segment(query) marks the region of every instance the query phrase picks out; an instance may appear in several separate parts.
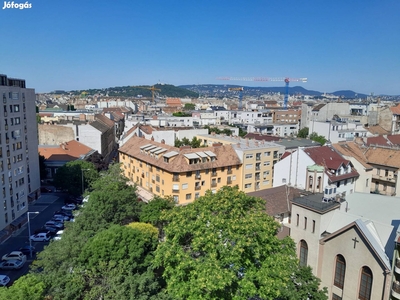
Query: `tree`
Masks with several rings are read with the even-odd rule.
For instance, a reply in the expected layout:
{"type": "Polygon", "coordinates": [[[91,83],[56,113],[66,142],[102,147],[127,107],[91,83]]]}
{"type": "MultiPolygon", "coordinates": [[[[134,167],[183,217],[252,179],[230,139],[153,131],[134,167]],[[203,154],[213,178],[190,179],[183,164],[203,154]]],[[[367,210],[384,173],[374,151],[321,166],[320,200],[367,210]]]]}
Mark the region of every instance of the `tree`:
{"type": "Polygon", "coordinates": [[[301,129],[298,132],[297,137],[302,138],[307,138],[309,132],[309,128],[307,127],[305,127],[301,129]]]}
{"type": "Polygon", "coordinates": [[[195,110],[196,106],[195,104],[191,103],[185,103],[184,108],[182,109],[187,110],[191,111],[189,110],[195,110]]]}
{"type": "Polygon", "coordinates": [[[42,180],[46,179],[47,172],[46,171],[45,161],[45,157],[41,155],[39,155],[39,165],[40,175],[40,179],[42,180]]]}
{"type": "Polygon", "coordinates": [[[257,296],[263,299],[274,299],[283,294],[282,290],[288,287],[290,283],[290,277],[298,265],[295,253],[293,241],[289,238],[280,241],[276,236],[279,225],[269,216],[265,212],[265,203],[262,199],[248,196],[237,188],[225,187],[214,194],[210,191],[191,204],[184,207],[177,207],[163,214],[162,219],[169,224],[164,227],[166,237],[164,242],[159,246],[156,252],[155,265],[164,268],[164,277],[167,283],[168,293],[175,299],[246,299],[257,296]]]}
{"type": "Polygon", "coordinates": [[[325,144],[327,140],[324,136],[320,135],[319,135],[315,132],[314,132],[310,134],[309,138],[314,141],[320,143],[322,145],[324,145],[325,144]]]}
{"type": "Polygon", "coordinates": [[[21,277],[13,283],[13,285],[7,288],[2,287],[0,290],[0,299],[17,300],[22,300],[26,299],[35,300],[39,300],[44,299],[44,283],[40,281],[38,277],[33,274],[29,274],[21,277]]]}
{"type": "Polygon", "coordinates": [[[93,164],[89,162],[81,160],[75,160],[67,163],[63,166],[57,169],[57,171],[54,177],[54,185],[58,188],[65,190],[74,195],[81,195],[83,190],[90,186],[93,181],[97,179],[99,175],[93,164]]]}
{"type": "Polygon", "coordinates": [[[283,295],[279,297],[279,300],[302,300],[306,299],[321,300],[328,300],[326,287],[319,291],[320,279],[316,277],[312,274],[312,270],[309,266],[305,267],[301,267],[296,268],[294,274],[293,273],[289,285],[291,287],[283,290],[283,295]]]}
{"type": "Polygon", "coordinates": [[[140,214],[140,222],[149,223],[158,228],[160,234],[160,238],[163,238],[163,228],[167,222],[161,220],[161,214],[165,211],[173,209],[175,207],[175,203],[171,197],[162,198],[156,196],[148,203],[143,205],[140,214]]]}

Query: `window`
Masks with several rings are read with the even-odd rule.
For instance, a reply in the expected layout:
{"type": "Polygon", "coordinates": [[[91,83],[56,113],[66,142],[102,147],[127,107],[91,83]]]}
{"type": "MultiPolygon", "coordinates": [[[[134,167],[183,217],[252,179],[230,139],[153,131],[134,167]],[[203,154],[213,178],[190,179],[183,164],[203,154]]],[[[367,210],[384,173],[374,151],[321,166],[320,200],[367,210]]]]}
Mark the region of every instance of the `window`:
{"type": "Polygon", "coordinates": [[[253,158],[253,154],[246,154],[246,159],[250,159],[253,158]]]}
{"type": "Polygon", "coordinates": [[[173,198],[175,203],[179,203],[179,196],[177,195],[173,195],[173,198]]]}
{"type": "Polygon", "coordinates": [[[335,270],[334,285],[342,289],[343,289],[345,276],[346,263],[344,257],[340,254],[336,256],[336,265],[335,270]]]}
{"type": "Polygon", "coordinates": [[[252,174],[251,173],[249,174],[245,174],[245,179],[249,179],[252,178],[252,174]]]}
{"type": "Polygon", "coordinates": [[[360,285],[359,292],[359,299],[362,300],[370,300],[371,296],[372,282],[373,278],[371,270],[366,266],[365,265],[362,269],[360,285]]]}
{"type": "Polygon", "coordinates": [[[300,256],[299,258],[300,262],[300,266],[307,266],[308,249],[308,245],[307,245],[306,241],[302,240],[300,242],[300,256]]]}
{"type": "Polygon", "coordinates": [[[253,168],[253,164],[246,164],[245,169],[252,169],[253,168]]]}
{"type": "Polygon", "coordinates": [[[332,296],[332,300],[342,300],[342,297],[339,296],[333,293],[332,296]]]}
{"type": "Polygon", "coordinates": [[[369,179],[366,179],[366,187],[370,186],[369,185],[369,179]]]}
{"type": "Polygon", "coordinates": [[[188,189],[188,183],[184,183],[183,185],[182,183],[182,190],[188,189]]]}
{"type": "Polygon", "coordinates": [[[250,183],[246,184],[245,183],[245,188],[251,188],[252,184],[250,183]]]}
{"type": "Polygon", "coordinates": [[[186,194],[186,200],[190,200],[192,195],[193,194],[188,193],[190,194],[186,194]]]}
{"type": "Polygon", "coordinates": [[[296,225],[299,226],[299,214],[297,214],[297,218],[296,225]]]}
{"type": "Polygon", "coordinates": [[[307,217],[304,217],[304,230],[308,229],[307,228],[307,217]]]}
{"type": "Polygon", "coordinates": [[[270,164],[270,162],[268,161],[266,161],[262,164],[265,166],[269,166],[270,164]]]}
{"type": "Polygon", "coordinates": [[[313,220],[312,231],[313,234],[315,232],[316,222],[317,221],[313,220]]]}
{"type": "Polygon", "coordinates": [[[270,156],[271,154],[271,152],[269,151],[265,152],[264,151],[264,156],[270,156]]]}

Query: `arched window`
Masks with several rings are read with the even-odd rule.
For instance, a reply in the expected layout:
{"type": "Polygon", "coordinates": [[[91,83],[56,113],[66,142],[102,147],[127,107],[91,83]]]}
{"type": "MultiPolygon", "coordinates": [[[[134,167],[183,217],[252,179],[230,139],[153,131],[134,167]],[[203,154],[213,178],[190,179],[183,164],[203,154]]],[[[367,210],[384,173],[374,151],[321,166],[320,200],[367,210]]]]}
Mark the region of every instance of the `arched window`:
{"type": "Polygon", "coordinates": [[[369,267],[365,266],[363,267],[362,267],[360,284],[359,293],[359,299],[362,300],[370,300],[371,298],[372,281],[373,279],[372,272],[369,267]]]}
{"type": "Polygon", "coordinates": [[[310,174],[309,179],[309,188],[312,188],[313,184],[313,178],[310,174]]]}
{"type": "Polygon", "coordinates": [[[345,276],[346,263],[344,257],[340,254],[336,256],[336,263],[335,272],[334,285],[342,289],[343,289],[345,276]]]}
{"type": "Polygon", "coordinates": [[[299,258],[300,262],[300,266],[307,266],[308,249],[308,245],[307,245],[306,241],[302,240],[300,242],[300,256],[299,258]]]}

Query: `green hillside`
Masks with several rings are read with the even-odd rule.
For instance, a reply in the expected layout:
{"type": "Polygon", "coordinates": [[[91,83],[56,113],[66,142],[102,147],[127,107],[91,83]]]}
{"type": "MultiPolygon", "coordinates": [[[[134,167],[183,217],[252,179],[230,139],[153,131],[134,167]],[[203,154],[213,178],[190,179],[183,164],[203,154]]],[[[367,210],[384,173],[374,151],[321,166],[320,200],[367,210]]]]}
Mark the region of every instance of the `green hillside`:
{"type": "MultiPolygon", "coordinates": [[[[143,97],[152,97],[152,91],[150,90],[152,86],[123,86],[121,87],[113,87],[101,89],[95,89],[81,90],[71,91],[72,94],[79,95],[86,92],[86,96],[87,95],[104,94],[102,95],[125,97],[137,97],[139,94],[143,97]]],[[[183,98],[187,97],[192,98],[196,98],[200,95],[197,93],[184,88],[177,87],[173,85],[161,84],[157,84],[153,87],[156,89],[160,89],[155,91],[155,95],[158,95],[162,97],[176,97],[183,98]]]]}

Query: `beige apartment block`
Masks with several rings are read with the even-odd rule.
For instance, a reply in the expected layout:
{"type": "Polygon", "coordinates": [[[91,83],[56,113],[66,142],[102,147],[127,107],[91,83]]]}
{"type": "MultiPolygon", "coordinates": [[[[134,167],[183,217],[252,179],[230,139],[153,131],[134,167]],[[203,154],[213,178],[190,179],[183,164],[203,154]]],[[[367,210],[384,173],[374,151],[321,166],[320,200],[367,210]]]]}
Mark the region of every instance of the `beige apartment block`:
{"type": "Polygon", "coordinates": [[[199,197],[205,195],[206,191],[210,190],[214,193],[224,186],[242,186],[242,177],[241,162],[232,145],[215,144],[209,147],[199,148],[182,147],[178,148],[135,136],[132,136],[119,150],[119,156],[125,176],[133,183],[135,183],[141,188],[157,196],[171,196],[177,204],[182,205],[192,202],[199,197]]]}
{"type": "Polygon", "coordinates": [[[273,188],[273,169],[275,164],[279,161],[281,156],[284,151],[284,147],[278,144],[271,142],[244,139],[239,137],[233,137],[221,135],[198,135],[197,138],[202,140],[202,144],[209,146],[215,143],[221,143],[227,145],[231,145],[237,154],[242,164],[241,170],[242,184],[238,187],[246,193],[265,189],[273,188]]]}

